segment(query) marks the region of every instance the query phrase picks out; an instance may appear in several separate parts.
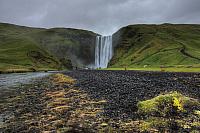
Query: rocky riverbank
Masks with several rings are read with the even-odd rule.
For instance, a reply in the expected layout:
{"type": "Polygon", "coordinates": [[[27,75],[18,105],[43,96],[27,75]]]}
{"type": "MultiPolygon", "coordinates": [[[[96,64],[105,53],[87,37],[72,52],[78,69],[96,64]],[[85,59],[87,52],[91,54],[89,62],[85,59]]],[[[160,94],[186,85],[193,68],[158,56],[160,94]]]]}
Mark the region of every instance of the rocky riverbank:
{"type": "MultiPolygon", "coordinates": [[[[143,132],[158,132],[161,130],[169,133],[171,130],[180,131],[195,131],[199,130],[198,126],[199,120],[199,112],[200,108],[199,104],[200,96],[200,73],[173,73],[124,71],[88,71],[82,71],[69,71],[62,74],[54,74],[48,77],[41,78],[28,85],[19,86],[18,88],[13,88],[13,90],[2,95],[0,102],[0,132],[73,132],[143,132]],[[146,107],[146,103],[153,103],[151,104],[162,102],[165,97],[169,97],[169,95],[173,97],[166,101],[163,110],[169,110],[171,107],[180,106],[182,112],[177,112],[177,116],[173,118],[175,122],[184,123],[189,123],[186,125],[179,125],[180,129],[172,128],[172,118],[162,112],[159,113],[163,115],[158,116],[142,113],[138,110],[144,110],[143,105],[146,107]],[[192,113],[187,115],[186,110],[188,107],[193,109],[188,111],[192,113]],[[175,91],[180,93],[170,94],[170,93],[175,91]],[[159,95],[161,95],[159,98],[151,99],[159,95]],[[175,103],[171,104],[172,101],[175,97],[175,103]],[[183,103],[183,101],[190,101],[187,103],[183,103]],[[146,102],[149,99],[153,100],[146,102]],[[163,122],[159,123],[161,119],[163,122]]],[[[153,108],[160,108],[160,106],[148,106],[150,111],[158,111],[153,108]]],[[[150,112],[153,114],[156,112],[150,112]]]]}

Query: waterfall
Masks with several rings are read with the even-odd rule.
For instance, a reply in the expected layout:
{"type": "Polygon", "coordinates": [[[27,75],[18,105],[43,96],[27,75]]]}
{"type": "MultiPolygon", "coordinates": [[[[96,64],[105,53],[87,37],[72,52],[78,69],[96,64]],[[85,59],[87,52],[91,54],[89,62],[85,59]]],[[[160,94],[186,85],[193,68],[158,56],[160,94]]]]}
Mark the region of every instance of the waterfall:
{"type": "Polygon", "coordinates": [[[113,54],[112,41],[112,36],[97,36],[96,39],[95,54],[95,67],[98,68],[107,68],[108,64],[111,59],[113,54]]]}

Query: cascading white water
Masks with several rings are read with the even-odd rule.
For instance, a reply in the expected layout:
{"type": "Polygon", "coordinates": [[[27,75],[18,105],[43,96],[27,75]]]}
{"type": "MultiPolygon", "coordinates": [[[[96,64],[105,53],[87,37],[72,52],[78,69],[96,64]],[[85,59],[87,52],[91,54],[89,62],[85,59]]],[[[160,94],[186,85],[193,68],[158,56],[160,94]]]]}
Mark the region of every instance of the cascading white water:
{"type": "Polygon", "coordinates": [[[112,36],[97,36],[96,39],[95,54],[95,67],[98,68],[107,68],[109,62],[112,57],[113,53],[112,42],[112,36]]]}

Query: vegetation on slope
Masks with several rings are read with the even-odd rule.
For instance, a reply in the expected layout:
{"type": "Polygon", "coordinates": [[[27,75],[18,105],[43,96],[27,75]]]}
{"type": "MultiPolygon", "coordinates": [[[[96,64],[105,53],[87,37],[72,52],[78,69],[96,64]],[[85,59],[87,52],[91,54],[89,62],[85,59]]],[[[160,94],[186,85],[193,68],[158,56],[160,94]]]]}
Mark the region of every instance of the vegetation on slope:
{"type": "Polygon", "coordinates": [[[113,41],[115,49],[114,57],[112,59],[110,63],[110,67],[161,67],[159,66],[168,67],[181,66],[194,67],[192,66],[199,67],[200,65],[200,25],[182,25],[165,24],[161,25],[131,25],[123,28],[113,35],[113,41]]]}
{"type": "MultiPolygon", "coordinates": [[[[49,29],[33,28],[2,23],[0,23],[0,71],[8,71],[17,69],[19,71],[31,71],[45,69],[72,69],[73,66],[84,67],[94,63],[95,47],[95,38],[97,34],[89,31],[67,28],[55,28],[49,29]]],[[[200,67],[200,25],[182,25],[164,24],[162,25],[131,25],[121,29],[113,35],[114,55],[109,65],[111,68],[151,68],[168,67],[196,68],[200,67]]]]}
{"type": "Polygon", "coordinates": [[[75,66],[85,66],[90,64],[93,62],[94,42],[96,34],[88,31],[75,29],[57,28],[50,29],[34,28],[27,27],[14,25],[10,24],[0,23],[0,71],[28,71],[47,70],[70,69],[72,69],[72,65],[75,66]]]}
{"type": "Polygon", "coordinates": [[[23,39],[15,37],[5,37],[3,43],[1,40],[0,47],[0,71],[7,72],[27,71],[47,70],[51,70],[60,69],[62,66],[58,60],[54,57],[44,50],[40,48],[33,42],[27,39],[23,38],[23,39]]]}
{"type": "Polygon", "coordinates": [[[46,49],[61,60],[61,61],[68,60],[68,59],[72,61],[73,66],[83,67],[91,64],[94,62],[94,58],[95,40],[96,34],[92,32],[83,30],[73,29],[67,28],[69,29],[63,28],[54,28],[52,29],[48,29],[44,31],[39,32],[36,34],[32,34],[31,36],[41,47],[46,49]]]}

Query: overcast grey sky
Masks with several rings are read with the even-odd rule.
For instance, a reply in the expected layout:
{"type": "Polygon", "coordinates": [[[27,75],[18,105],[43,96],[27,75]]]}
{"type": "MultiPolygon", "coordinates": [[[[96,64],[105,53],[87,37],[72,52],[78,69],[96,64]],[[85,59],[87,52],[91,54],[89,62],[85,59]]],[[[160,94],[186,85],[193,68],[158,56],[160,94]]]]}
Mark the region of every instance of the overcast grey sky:
{"type": "Polygon", "coordinates": [[[65,27],[78,28],[90,30],[102,34],[111,34],[123,26],[130,25],[128,24],[153,23],[195,23],[200,24],[200,0],[0,0],[0,22],[14,23],[15,24],[28,26],[41,27],[65,27]]]}

